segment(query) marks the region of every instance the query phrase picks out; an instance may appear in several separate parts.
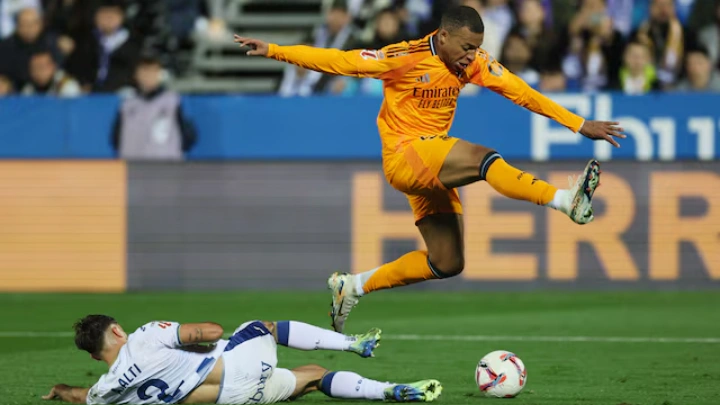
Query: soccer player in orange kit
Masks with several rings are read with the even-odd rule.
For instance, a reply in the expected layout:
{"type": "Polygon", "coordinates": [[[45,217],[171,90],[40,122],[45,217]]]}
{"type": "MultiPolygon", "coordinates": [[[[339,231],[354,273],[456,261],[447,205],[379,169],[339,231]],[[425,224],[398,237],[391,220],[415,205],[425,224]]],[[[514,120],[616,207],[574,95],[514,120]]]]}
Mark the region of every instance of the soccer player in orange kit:
{"type": "Polygon", "coordinates": [[[327,281],[333,295],[331,316],[334,329],[342,332],[348,315],[362,295],[379,290],[459,275],[464,267],[464,253],[462,207],[456,188],[483,180],[504,196],[550,207],[566,214],[576,223],[585,224],[593,220],[591,199],[599,181],[599,163],[592,159],[571,189],[559,189],[508,164],[498,152],[448,135],[461,88],[470,83],[485,87],[534,112],[553,119],[573,131],[594,140],[603,140],[619,147],[614,137],[625,138],[617,123],[584,120],[533,89],[506,69],[480,47],[484,38],[484,24],[475,9],[460,6],[451,8],[443,15],[439,29],[423,39],[390,45],[379,50],[357,50],[345,51],[304,46],[281,46],[235,35],[235,42],[250,48],[247,54],[268,57],[324,73],[348,76],[380,78],[384,83],[384,98],[377,121],[382,143],[383,169],[388,183],[407,196],[420,232],[427,246],[427,251],[413,251],[392,262],[359,274],[335,273],[327,281]]]}

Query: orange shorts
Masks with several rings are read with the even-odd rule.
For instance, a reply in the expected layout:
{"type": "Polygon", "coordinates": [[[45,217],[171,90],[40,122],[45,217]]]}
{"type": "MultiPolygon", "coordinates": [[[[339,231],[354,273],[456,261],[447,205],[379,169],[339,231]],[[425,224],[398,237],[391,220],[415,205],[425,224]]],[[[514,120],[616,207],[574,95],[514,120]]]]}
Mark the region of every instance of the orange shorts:
{"type": "Polygon", "coordinates": [[[433,214],[444,213],[462,214],[462,207],[457,190],[444,188],[438,177],[448,153],[459,139],[447,136],[433,136],[420,138],[404,144],[392,153],[385,152],[383,162],[384,170],[387,181],[396,189],[406,194],[413,212],[416,222],[425,217],[433,214]]]}

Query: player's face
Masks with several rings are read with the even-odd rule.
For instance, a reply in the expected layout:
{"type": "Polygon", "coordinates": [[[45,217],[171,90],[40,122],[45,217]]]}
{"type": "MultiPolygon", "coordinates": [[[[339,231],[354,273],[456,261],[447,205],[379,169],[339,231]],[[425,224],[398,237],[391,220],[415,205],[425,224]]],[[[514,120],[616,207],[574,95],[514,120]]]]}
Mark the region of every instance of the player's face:
{"type": "Polygon", "coordinates": [[[463,71],[475,60],[478,50],[483,43],[484,37],[484,33],[474,33],[467,27],[463,27],[452,32],[442,29],[438,35],[438,53],[441,59],[448,67],[457,72],[463,71]]]}

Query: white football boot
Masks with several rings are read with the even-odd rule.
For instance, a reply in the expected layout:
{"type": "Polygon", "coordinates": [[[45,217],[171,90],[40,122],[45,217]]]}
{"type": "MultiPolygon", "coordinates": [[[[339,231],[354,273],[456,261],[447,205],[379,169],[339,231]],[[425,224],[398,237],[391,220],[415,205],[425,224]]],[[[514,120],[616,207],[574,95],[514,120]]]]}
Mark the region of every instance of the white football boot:
{"type": "Polygon", "coordinates": [[[341,333],[343,332],[345,322],[350,312],[357,304],[359,300],[359,296],[356,292],[356,285],[355,276],[351,274],[334,272],[328,280],[328,287],[332,292],[332,296],[331,311],[330,315],[332,319],[332,326],[335,331],[341,333]]]}

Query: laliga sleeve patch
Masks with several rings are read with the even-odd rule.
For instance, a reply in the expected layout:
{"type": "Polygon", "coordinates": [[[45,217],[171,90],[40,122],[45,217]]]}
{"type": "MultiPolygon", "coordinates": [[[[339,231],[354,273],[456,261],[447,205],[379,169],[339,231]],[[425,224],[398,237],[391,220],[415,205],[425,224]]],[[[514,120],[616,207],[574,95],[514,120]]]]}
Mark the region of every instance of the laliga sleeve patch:
{"type": "Polygon", "coordinates": [[[490,73],[494,75],[499,77],[503,75],[504,70],[502,66],[493,58],[490,58],[489,62],[488,63],[488,69],[490,73]]]}

